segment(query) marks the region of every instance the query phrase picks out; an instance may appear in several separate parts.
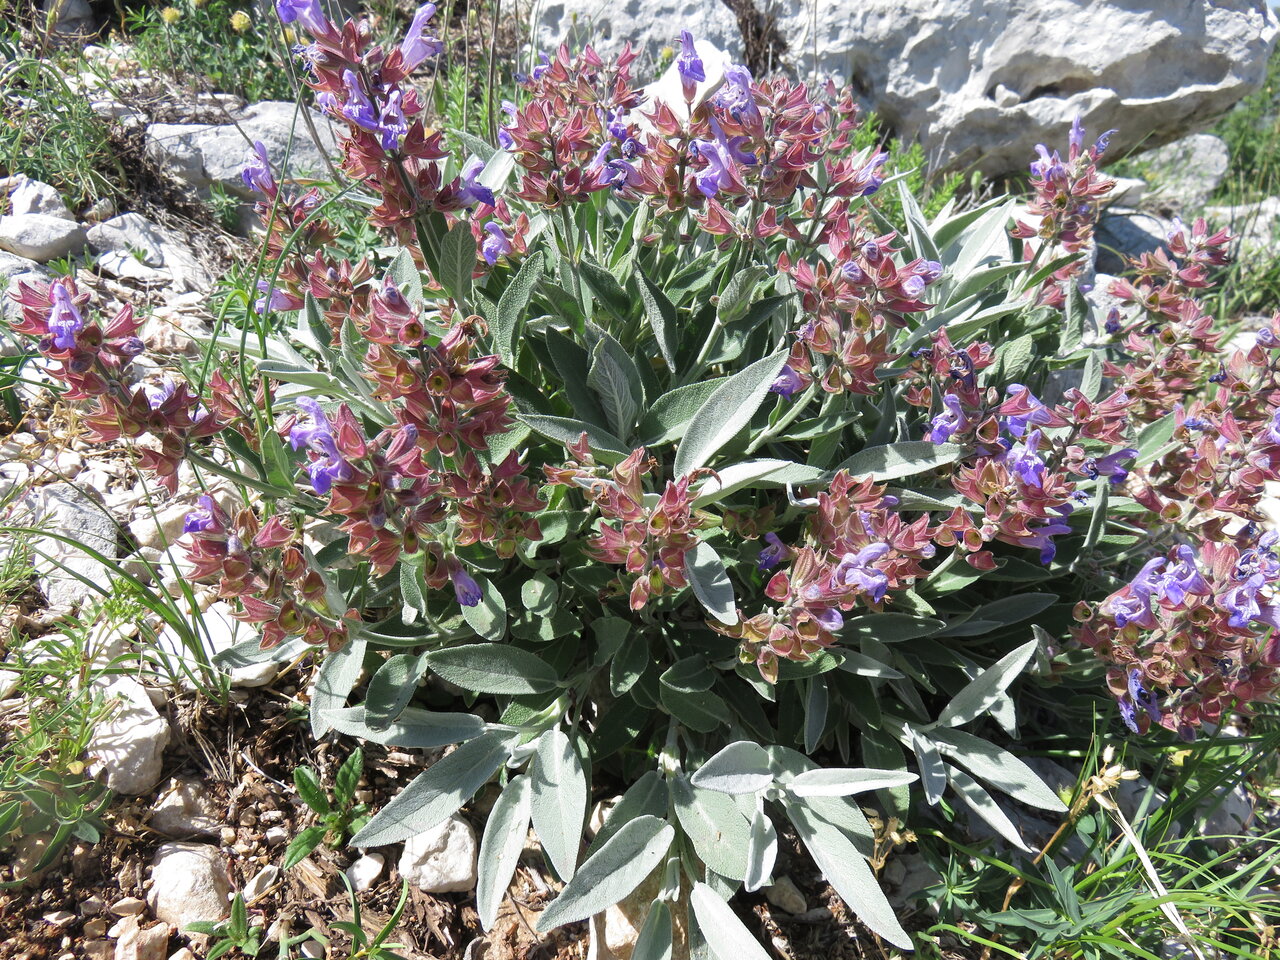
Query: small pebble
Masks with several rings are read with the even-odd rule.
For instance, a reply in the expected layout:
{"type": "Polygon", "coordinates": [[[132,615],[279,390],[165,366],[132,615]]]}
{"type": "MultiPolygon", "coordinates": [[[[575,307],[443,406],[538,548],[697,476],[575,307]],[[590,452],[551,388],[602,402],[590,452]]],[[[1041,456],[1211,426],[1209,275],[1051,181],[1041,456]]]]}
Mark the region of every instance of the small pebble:
{"type": "Polygon", "coordinates": [[[90,896],[80,903],[80,913],[85,916],[94,916],[101,913],[105,907],[105,903],[100,897],[94,896],[90,896]]]}
{"type": "Polygon", "coordinates": [[[45,922],[50,924],[59,929],[64,929],[70,925],[75,919],[75,914],[69,911],[63,910],[45,914],[43,918],[45,922]]]}
{"type": "Polygon", "coordinates": [[[789,877],[783,876],[772,884],[766,887],[764,891],[766,899],[772,904],[785,912],[795,915],[803,914],[807,909],[806,899],[789,877]]]}
{"type": "Polygon", "coordinates": [[[281,826],[273,826],[266,830],[264,839],[268,845],[274,846],[287,841],[289,835],[287,829],[281,826]]]}
{"type": "Polygon", "coordinates": [[[131,897],[120,899],[110,907],[110,911],[117,916],[135,916],[140,914],[145,910],[146,906],[145,902],[139,898],[131,897]]]}
{"type": "Polygon", "coordinates": [[[236,833],[234,828],[228,827],[222,827],[220,834],[221,840],[224,845],[228,845],[233,844],[236,840],[236,833]]]}
{"type": "Polygon", "coordinates": [[[95,917],[86,921],[83,926],[83,932],[86,937],[92,939],[100,939],[106,936],[108,926],[106,920],[100,917],[95,917]]]}
{"type": "Polygon", "coordinates": [[[300,951],[303,956],[317,960],[321,960],[324,956],[325,951],[323,946],[314,940],[309,939],[300,944],[300,951]]]}
{"type": "Polygon", "coordinates": [[[266,865],[244,886],[242,893],[246,903],[252,903],[264,895],[276,882],[280,874],[280,869],[274,865],[266,865]]]}

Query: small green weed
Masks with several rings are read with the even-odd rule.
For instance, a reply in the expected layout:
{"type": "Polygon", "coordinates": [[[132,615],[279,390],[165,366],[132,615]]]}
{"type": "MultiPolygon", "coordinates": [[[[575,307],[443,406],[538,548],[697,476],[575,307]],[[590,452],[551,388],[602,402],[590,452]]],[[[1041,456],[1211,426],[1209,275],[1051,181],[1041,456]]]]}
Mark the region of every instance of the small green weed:
{"type": "Polygon", "coordinates": [[[335,847],[341,844],[347,836],[359,830],[369,820],[367,804],[355,802],[355,792],[363,767],[363,752],[357,747],[337,771],[332,803],[321,785],[316,771],[309,767],[299,767],[294,770],[294,783],[300,797],[321,821],[304,829],[291,841],[286,850],[284,864],[287,869],[297,864],[323,842],[335,847]]]}

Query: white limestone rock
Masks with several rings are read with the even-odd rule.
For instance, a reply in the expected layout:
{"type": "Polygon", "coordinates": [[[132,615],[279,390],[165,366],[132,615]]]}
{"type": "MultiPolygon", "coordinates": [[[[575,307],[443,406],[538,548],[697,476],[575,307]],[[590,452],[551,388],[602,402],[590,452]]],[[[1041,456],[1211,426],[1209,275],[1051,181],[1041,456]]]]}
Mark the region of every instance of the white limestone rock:
{"type": "Polygon", "coordinates": [[[87,232],[87,239],[93,249],[99,253],[98,268],[118,278],[138,280],[144,282],[166,282],[182,290],[203,290],[210,286],[212,279],[189,249],[175,236],[137,213],[125,213],[90,228],[87,232]]]}
{"type": "Polygon", "coordinates": [[[161,845],[154,858],[151,877],[152,885],[147,897],[148,906],[156,917],[181,929],[193,922],[219,922],[229,917],[229,895],[231,891],[226,860],[217,847],[205,844],[170,842],[161,845]]]}
{"type": "Polygon", "coordinates": [[[452,817],[436,828],[413,837],[407,841],[397,867],[400,874],[425,892],[436,893],[469,891],[474,888],[477,881],[477,845],[474,831],[467,822],[457,817],[452,817]]]}
{"type": "Polygon", "coordinates": [[[20,180],[9,194],[9,214],[19,216],[30,214],[42,214],[66,220],[75,220],[73,215],[56,189],[47,183],[21,176],[14,178],[20,180]]]}
{"type": "Polygon", "coordinates": [[[1146,179],[1150,185],[1148,200],[1171,212],[1191,216],[1196,214],[1204,207],[1213,191],[1225,177],[1230,161],[1229,149],[1221,139],[1213,135],[1200,133],[1188,136],[1142,155],[1140,160],[1146,179]]]}
{"type": "Polygon", "coordinates": [[[222,823],[214,803],[207,790],[199,781],[171,779],[153,807],[148,825],[152,829],[169,837],[180,838],[203,836],[218,837],[222,823]]]}
{"type": "MultiPolygon", "coordinates": [[[[57,609],[69,609],[97,592],[90,584],[105,586],[111,579],[111,569],[84,550],[88,547],[110,560],[118,557],[116,524],[103,505],[91,499],[74,484],[59,481],[30,491],[18,505],[17,521],[46,532],[32,540],[33,565],[38,575],[38,583],[50,606],[57,609]]],[[[7,553],[10,546],[0,546],[0,553],[7,553]]]]}
{"type": "MultiPolygon", "coordinates": [[[[1155,147],[1199,129],[1260,85],[1280,27],[1268,5],[1254,0],[1188,0],[1174,4],[1131,4],[1113,0],[1038,0],[865,0],[859,3],[793,3],[753,4],[757,11],[767,11],[785,48],[772,51],[773,60],[805,80],[816,72],[853,85],[866,105],[907,139],[919,138],[934,167],[997,174],[1025,170],[1037,143],[1065,145],[1068,127],[1078,113],[1093,134],[1116,127],[1111,156],[1120,156],[1137,147],[1155,147]]],[[[552,51],[566,37],[587,37],[604,56],[616,54],[627,40],[654,61],[663,47],[678,46],[679,30],[687,29],[741,59],[744,45],[736,16],[722,0],[558,0],[542,4],[533,28],[539,48],[552,51]]]]}
{"type": "Polygon", "coordinates": [[[126,795],[140,796],[149,793],[159,781],[163,763],[163,753],[170,736],[169,723],[157,713],[143,686],[131,677],[120,676],[113,679],[104,689],[105,696],[118,700],[118,706],[95,728],[87,749],[90,760],[89,771],[113,790],[126,795]]]}

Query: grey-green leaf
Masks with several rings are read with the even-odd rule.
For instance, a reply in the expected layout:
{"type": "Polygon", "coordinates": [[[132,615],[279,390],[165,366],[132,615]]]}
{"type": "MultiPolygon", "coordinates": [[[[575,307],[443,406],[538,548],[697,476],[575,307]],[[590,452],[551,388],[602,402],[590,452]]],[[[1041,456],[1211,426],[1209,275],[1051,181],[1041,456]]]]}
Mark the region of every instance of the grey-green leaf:
{"type": "Polygon", "coordinates": [[[560,728],[553,728],[542,734],[531,768],[533,782],[532,817],[534,828],[551,863],[559,875],[567,881],[575,874],[588,796],[586,778],[578,755],[569,737],[560,728]]]}
{"type": "Polygon", "coordinates": [[[493,330],[494,345],[505,366],[513,368],[518,356],[525,316],[534,288],[544,272],[544,253],[539,250],[532,253],[507,284],[498,302],[493,330]]]}
{"type": "Polygon", "coordinates": [[[781,350],[750,365],[729,378],[715,390],[694,416],[681,441],[675,457],[674,471],[677,476],[685,476],[704,465],[751,420],[784,365],[788,350],[781,350]]]}
{"type": "Polygon", "coordinates": [[[311,703],[311,729],[314,737],[321,738],[330,728],[328,713],[342,707],[360,676],[367,641],[357,637],[338,651],[327,656],[318,671],[311,703]]]}
{"type": "Polygon", "coordinates": [[[937,719],[937,725],[955,727],[975,719],[995,703],[1007,687],[1025,668],[1035,654],[1038,643],[1032,640],[1011,652],[995,664],[985,670],[956,694],[937,719]]]}
{"type": "Polygon", "coordinates": [[[719,622],[729,625],[737,624],[738,618],[734,590],[723,561],[713,547],[701,539],[695,548],[685,554],[685,572],[695,596],[704,608],[719,622]]]}
{"type": "Polygon", "coordinates": [[[695,882],[689,899],[701,930],[717,960],[769,960],[769,955],[754,936],[749,932],[728,904],[705,883],[695,882]]]}
{"type": "Polygon", "coordinates": [[[1009,842],[1019,849],[1030,852],[1029,848],[1008,816],[990,795],[975,781],[961,770],[950,766],[947,770],[948,779],[966,805],[1009,842]]]}
{"type": "Polygon", "coordinates": [[[538,932],[547,932],[561,925],[583,920],[619,902],[637,888],[663,859],[675,835],[674,827],[657,817],[642,816],[627,823],[584,863],[555,900],[542,912],[537,922],[538,932]]]}
{"type": "Polygon", "coordinates": [[[445,821],[480,789],[507,759],[510,733],[494,731],[466,742],[422,773],[375,815],[371,821],[352,838],[351,846],[372,847],[399,842],[432,829],[445,821]]]}
{"type": "Polygon", "coordinates": [[[747,855],[747,867],[743,885],[747,891],[752,892],[769,882],[777,858],[778,844],[776,830],[772,821],[761,805],[757,809],[752,820],[747,855]]]}
{"type": "Polygon", "coordinates": [[[879,886],[869,866],[849,839],[837,828],[814,814],[804,801],[784,799],[786,812],[802,841],[824,877],[863,923],[886,940],[904,950],[913,949],[910,937],[901,927],[888,900],[879,886]]]}
{"type": "Polygon", "coordinates": [[[837,466],[836,470],[846,470],[852,477],[867,478],[881,482],[922,473],[956,461],[963,453],[962,446],[950,444],[937,444],[927,441],[903,441],[898,443],[864,449],[837,466]]]}
{"type": "Polygon", "coordinates": [[[960,763],[973,775],[1021,802],[1055,812],[1065,812],[1066,806],[1061,799],[1029,766],[1009,752],[983,739],[960,730],[939,727],[929,731],[941,754],[960,763]]]}
{"type": "Polygon", "coordinates": [[[691,781],[696,787],[728,794],[746,794],[758,792],[772,784],[773,780],[768,754],[763,747],[752,741],[736,741],[723,748],[703,764],[691,777],[691,781]]]}
{"type": "Polygon", "coordinates": [[[466,690],[481,693],[519,695],[545,692],[555,688],[558,680],[554,669],[534,653],[507,645],[484,643],[446,648],[426,654],[427,665],[442,678],[466,690]]]}
{"type": "Polygon", "coordinates": [[[484,731],[484,721],[474,714],[436,712],[414,707],[405,708],[396,720],[382,729],[374,729],[366,721],[364,704],[346,708],[329,710],[325,718],[331,728],[345,734],[388,746],[427,749],[470,740],[480,736],[484,731]]]}
{"type": "Polygon", "coordinates": [[[904,771],[871,769],[867,768],[821,768],[800,773],[786,787],[797,797],[826,796],[846,796],[859,793],[902,786],[918,780],[917,775],[904,771]]]}
{"type": "Polygon", "coordinates": [[[676,363],[675,359],[678,340],[676,335],[677,315],[676,309],[664,292],[644,275],[643,271],[638,271],[640,292],[645,308],[646,318],[655,336],[661,354],[671,372],[676,373],[676,363]]]}
{"type": "Polygon", "coordinates": [[[671,960],[673,945],[673,934],[671,913],[665,902],[656,899],[651,905],[643,925],[631,953],[631,960],[671,960]]]}
{"type": "Polygon", "coordinates": [[[365,696],[365,721],[372,730],[386,730],[405,708],[416,690],[423,668],[420,657],[408,654],[397,654],[384,661],[370,681],[365,696]]]}
{"type": "Polygon", "coordinates": [[[482,575],[476,574],[473,578],[480,587],[482,596],[478,604],[471,606],[462,606],[462,615],[467,624],[481,637],[495,643],[502,640],[506,633],[507,623],[507,616],[505,600],[497,587],[482,575]]]}
{"type": "Polygon", "coordinates": [[[683,776],[672,779],[670,784],[675,810],[682,829],[707,867],[724,876],[741,881],[746,872],[746,851],[749,841],[750,825],[734,800],[728,795],[695,787],[683,776]]]}
{"type": "Polygon", "coordinates": [[[478,858],[477,910],[483,929],[489,931],[495,922],[502,898],[510,883],[526,840],[531,817],[531,779],[522,775],[511,780],[494,805],[485,827],[478,858]]]}
{"type": "Polygon", "coordinates": [[[441,243],[440,260],[440,268],[441,276],[437,278],[453,298],[460,303],[468,303],[471,295],[472,271],[476,263],[476,243],[468,221],[459,221],[445,235],[441,243]]]}

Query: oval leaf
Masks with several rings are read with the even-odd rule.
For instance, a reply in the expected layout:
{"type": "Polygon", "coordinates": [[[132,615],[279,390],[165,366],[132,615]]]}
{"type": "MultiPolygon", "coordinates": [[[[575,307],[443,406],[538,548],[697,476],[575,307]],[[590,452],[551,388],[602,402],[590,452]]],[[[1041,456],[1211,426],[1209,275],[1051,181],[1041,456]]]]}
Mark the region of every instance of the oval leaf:
{"type": "Polygon", "coordinates": [[[721,749],[692,775],[691,781],[696,787],[728,794],[743,794],[754,793],[771,785],[773,781],[768,755],[764,748],[752,741],[737,741],[721,749]]]}
{"type": "Polygon", "coordinates": [[[533,783],[532,806],[532,821],[543,848],[556,872],[567,881],[571,879],[576,868],[588,798],[587,782],[580,759],[569,737],[558,728],[552,728],[541,736],[531,769],[533,783]]]}
{"type": "Polygon", "coordinates": [[[518,695],[547,692],[555,688],[558,680],[555,670],[537,655],[519,648],[500,644],[470,644],[430,652],[425,658],[428,666],[442,678],[468,691],[480,693],[518,695]]]}
{"type": "Polygon", "coordinates": [[[685,476],[705,464],[748,423],[766,396],[769,388],[782,369],[789,351],[781,350],[752,364],[731,377],[715,390],[693,417],[677,449],[674,470],[677,476],[685,476]]]}
{"type": "Polygon", "coordinates": [[[580,921],[600,912],[617,903],[636,889],[663,859],[676,833],[671,825],[656,817],[642,816],[627,823],[593,855],[585,861],[557,898],[539,916],[535,929],[544,933],[564,924],[580,921]]]}
{"type": "Polygon", "coordinates": [[[696,882],[690,896],[690,901],[700,929],[717,960],[769,960],[769,955],[725,901],[705,883],[696,882]]]}
{"type": "Polygon", "coordinates": [[[905,771],[885,770],[862,768],[825,768],[807,771],[796,776],[787,787],[796,797],[824,796],[846,796],[858,793],[902,786],[918,780],[916,775],[905,771]]]}
{"type": "Polygon", "coordinates": [[[734,591],[724,563],[715,549],[704,541],[699,541],[694,549],[685,554],[685,572],[695,596],[701,604],[716,620],[727,625],[737,624],[738,620],[734,591]]]}
{"type": "Polygon", "coordinates": [[[488,931],[496,920],[501,900],[511,881],[526,839],[531,817],[531,779],[527,776],[519,776],[511,780],[494,805],[486,824],[478,859],[477,910],[483,929],[488,931]]]}
{"type": "Polygon", "coordinates": [[[995,664],[985,670],[955,695],[938,718],[937,725],[954,727],[975,719],[995,703],[1010,684],[1025,668],[1034,655],[1039,641],[1032,640],[1008,654],[995,664]]]}
{"type": "Polygon", "coordinates": [[[405,708],[396,720],[382,729],[375,729],[367,723],[364,704],[327,712],[326,721],[331,728],[348,735],[384,745],[411,748],[433,748],[474,739],[483,733],[485,725],[481,718],[472,714],[435,712],[413,707],[405,708]]]}

